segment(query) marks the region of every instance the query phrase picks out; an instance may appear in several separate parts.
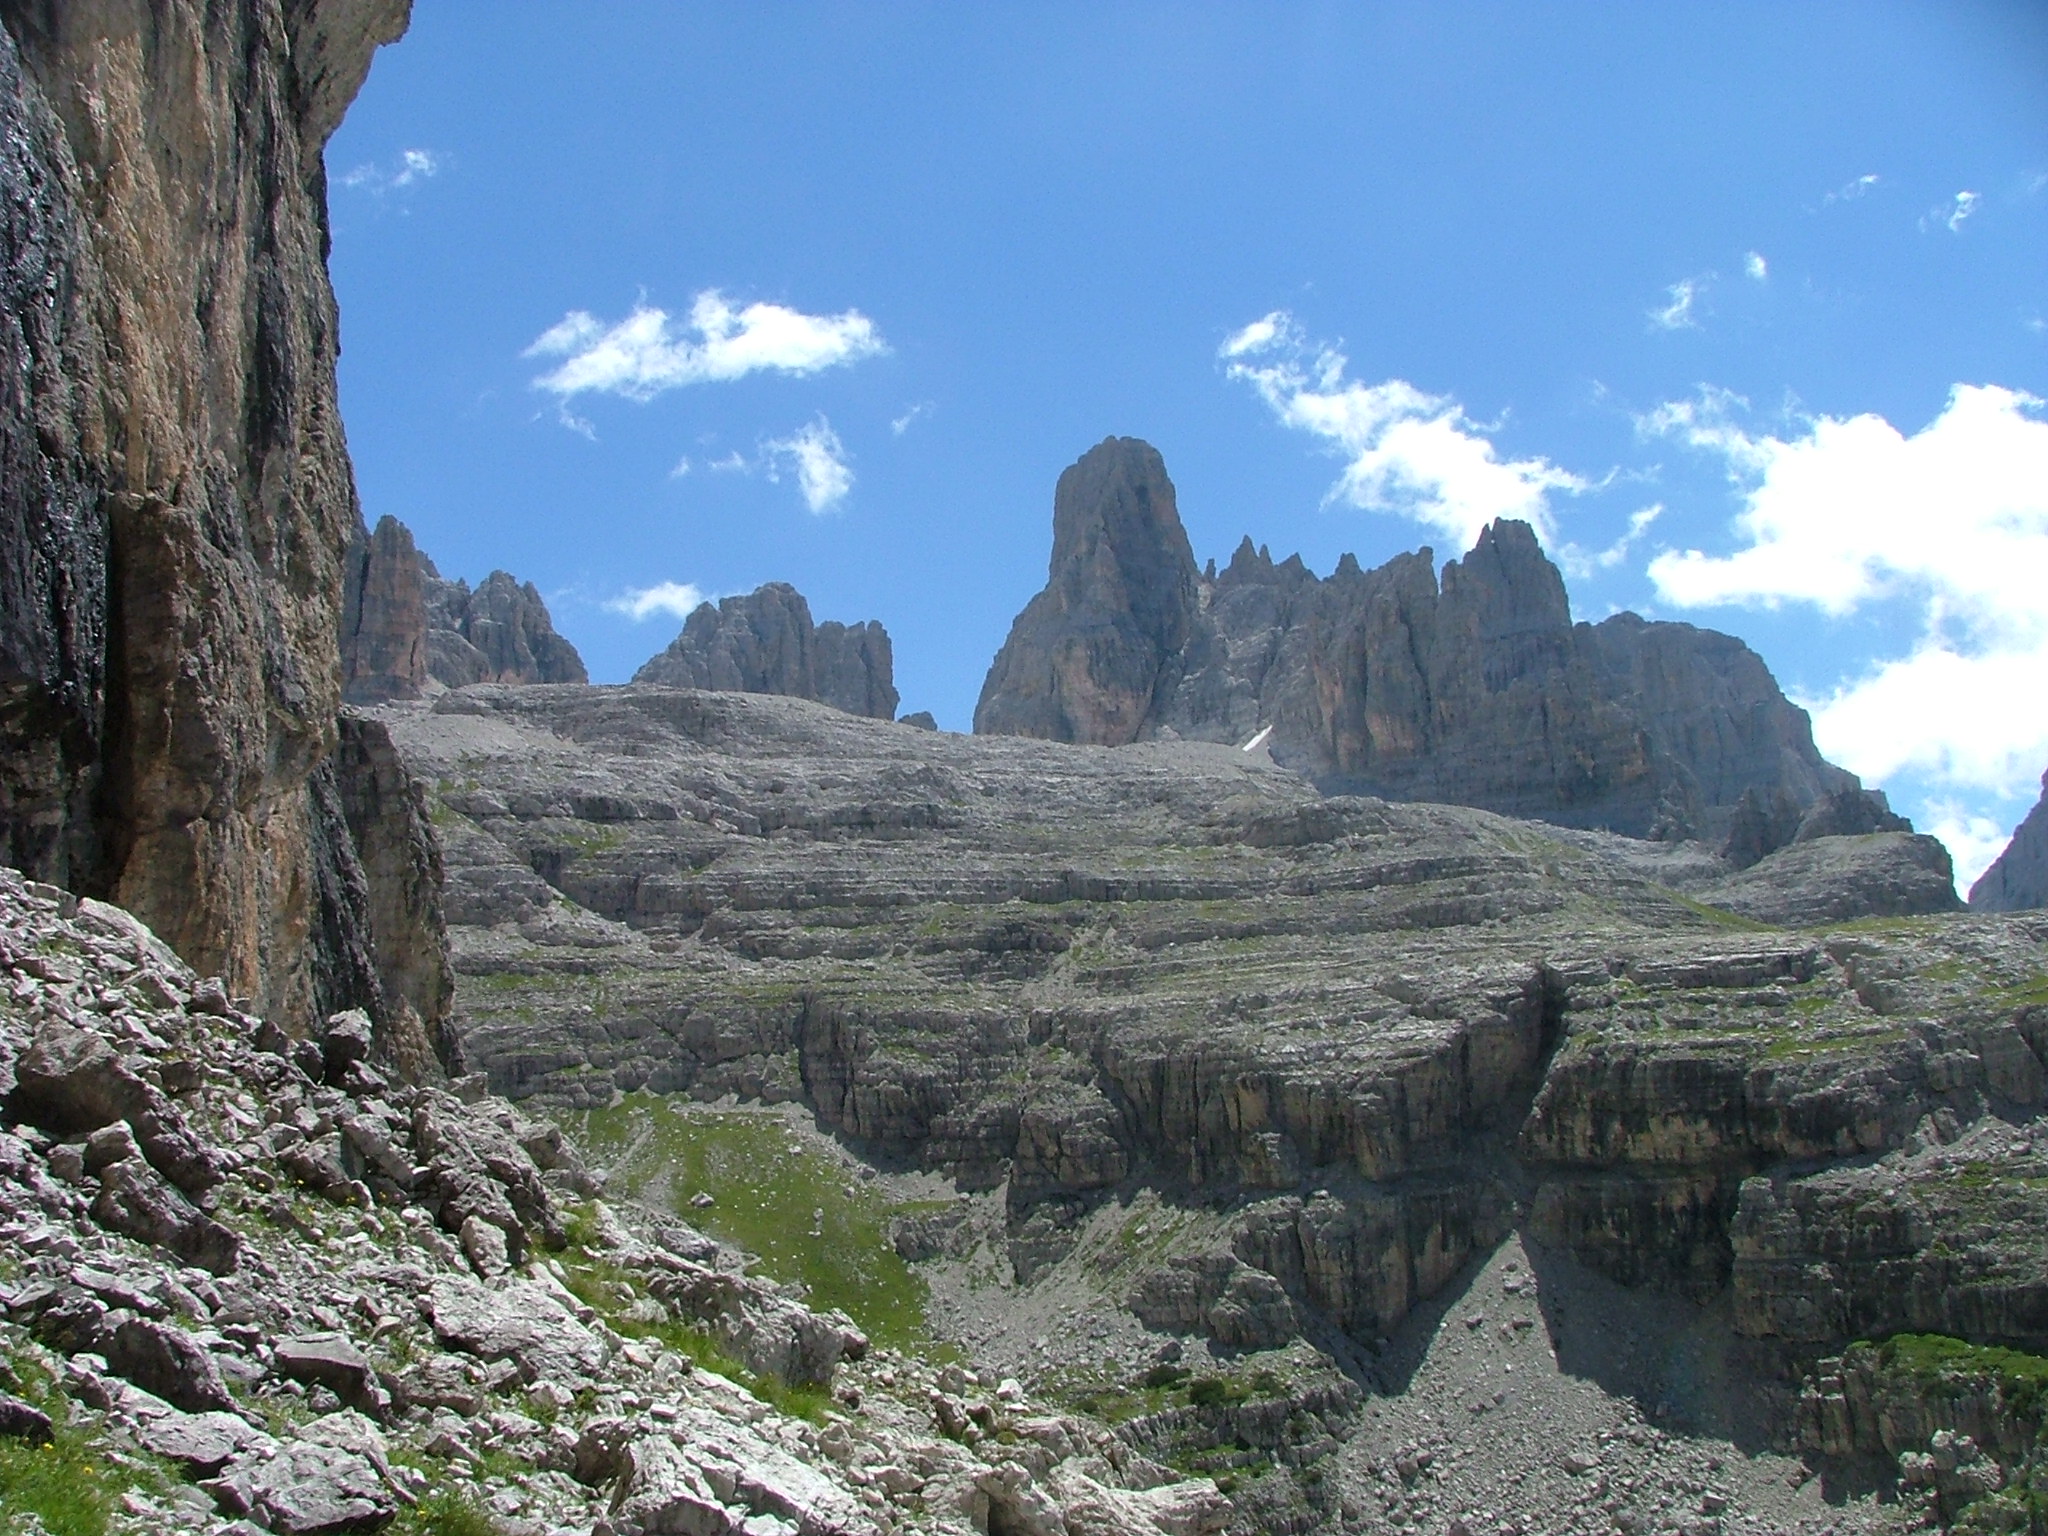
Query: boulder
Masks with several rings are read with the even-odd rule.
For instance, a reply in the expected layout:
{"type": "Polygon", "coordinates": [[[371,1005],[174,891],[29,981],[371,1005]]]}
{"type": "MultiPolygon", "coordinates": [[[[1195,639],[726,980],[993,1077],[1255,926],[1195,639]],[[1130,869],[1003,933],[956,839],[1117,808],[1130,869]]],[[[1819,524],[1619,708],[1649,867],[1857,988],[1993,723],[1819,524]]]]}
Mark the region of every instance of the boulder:
{"type": "Polygon", "coordinates": [[[105,1353],[110,1370],[174,1406],[191,1412],[230,1411],[236,1406],[211,1355],[193,1337],[172,1324],[152,1319],[115,1314],[110,1323],[105,1353]]]}

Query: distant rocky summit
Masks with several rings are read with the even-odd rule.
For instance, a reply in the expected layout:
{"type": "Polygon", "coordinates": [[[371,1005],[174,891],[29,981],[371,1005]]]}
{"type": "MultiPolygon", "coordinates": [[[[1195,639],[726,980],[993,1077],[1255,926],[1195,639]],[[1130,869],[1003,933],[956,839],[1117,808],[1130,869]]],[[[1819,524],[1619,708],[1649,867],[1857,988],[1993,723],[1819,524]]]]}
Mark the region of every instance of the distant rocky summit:
{"type": "MultiPolygon", "coordinates": [[[[1047,585],[1019,615],[983,686],[975,730],[1112,746],[1165,734],[1242,743],[1270,725],[1275,759],[1309,773],[1324,790],[1464,804],[1571,825],[1726,845],[1736,833],[1749,862],[1791,842],[1808,808],[1839,792],[1862,797],[1855,779],[1819,756],[1806,715],[1785,698],[1761,660],[1736,638],[1623,613],[1596,625],[1573,623],[1563,582],[1526,523],[1501,519],[1439,577],[1428,548],[1366,572],[1347,554],[1330,577],[1318,579],[1297,556],[1277,563],[1247,538],[1224,569],[1197,570],[1160,454],[1137,439],[1109,438],[1064,472],[1055,493],[1054,544],[1047,585]]],[[[1860,831],[1897,830],[1904,823],[1877,804],[1850,817],[1860,831]]]]}
{"type": "Polygon", "coordinates": [[[360,532],[347,553],[341,640],[345,699],[355,704],[421,697],[430,680],[451,688],[477,683],[586,683],[588,675],[577,649],[556,632],[537,589],[497,570],[473,591],[464,580],[445,581],[402,523],[387,514],[367,536],[360,532]]]}
{"type": "Polygon", "coordinates": [[[2043,796],[2016,830],[2008,846],[1971,888],[1968,905],[1974,910],[1998,912],[2048,907],[2048,773],[2043,774],[2043,796]]]}
{"type": "Polygon", "coordinates": [[[900,698],[893,684],[893,657],[889,635],[878,620],[849,625],[830,620],[814,624],[806,598],[787,583],[773,582],[750,593],[699,605],[671,645],[640,668],[632,681],[684,687],[772,694],[807,699],[868,718],[893,719],[900,698]]]}

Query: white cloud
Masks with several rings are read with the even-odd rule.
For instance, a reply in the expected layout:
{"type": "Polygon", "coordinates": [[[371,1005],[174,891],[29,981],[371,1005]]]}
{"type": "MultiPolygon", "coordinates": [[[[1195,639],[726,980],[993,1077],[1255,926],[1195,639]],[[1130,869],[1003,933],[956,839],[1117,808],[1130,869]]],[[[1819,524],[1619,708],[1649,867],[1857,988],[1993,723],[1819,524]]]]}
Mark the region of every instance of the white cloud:
{"type": "Polygon", "coordinates": [[[1698,322],[1694,316],[1695,306],[1713,279],[1713,274],[1709,273],[1696,277],[1684,279],[1666,289],[1669,301],[1664,307],[1647,312],[1652,326],[1663,330],[1698,329],[1698,322]]]}
{"type": "Polygon", "coordinates": [[[1949,850],[1954,864],[1956,887],[1964,895],[2003,850],[2010,840],[2010,831],[1989,817],[1974,814],[1953,799],[1923,802],[1916,825],[1941,840],[1949,850]]]}
{"type": "Polygon", "coordinates": [[[697,294],[687,321],[673,328],[668,312],[641,304],[624,320],[608,327],[585,311],[573,311],[531,343],[523,356],[563,358],[558,368],[535,379],[535,386],[566,398],[585,392],[611,392],[642,402],[673,388],[699,383],[731,381],[761,370],[806,375],[888,351],[874,324],[856,309],[829,316],[808,315],[776,304],[755,303],[738,310],[716,289],[697,294]]]}
{"type": "Polygon", "coordinates": [[[1751,280],[1762,283],[1768,280],[1769,270],[1766,258],[1759,252],[1752,250],[1746,254],[1744,262],[1745,273],[1751,280]]]}
{"type": "Polygon", "coordinates": [[[669,479],[680,479],[685,478],[693,472],[694,465],[689,456],[683,455],[669,472],[669,479]]]}
{"type": "Polygon", "coordinates": [[[815,515],[833,510],[850,492],[854,477],[846,462],[844,445],[822,415],[787,437],[763,444],[765,470],[771,480],[779,480],[782,466],[792,467],[808,509],[815,515]]]}
{"type": "Polygon", "coordinates": [[[890,424],[892,435],[902,436],[915,422],[931,413],[934,408],[932,402],[924,401],[912,405],[900,416],[893,419],[890,424]]]}
{"type": "Polygon", "coordinates": [[[444,168],[445,158],[431,150],[414,148],[400,151],[393,169],[388,170],[372,161],[354,167],[336,179],[342,188],[365,191],[380,197],[389,191],[406,189],[435,176],[444,168]]]}
{"type": "Polygon", "coordinates": [[[1860,176],[1824,195],[1823,202],[1829,204],[1861,198],[1880,183],[1881,177],[1873,172],[1860,176]]]}
{"type": "Polygon", "coordinates": [[[1934,226],[1946,227],[1952,233],[1959,232],[1962,224],[1976,212],[1982,201],[1980,194],[1969,189],[1957,192],[1949,204],[1939,205],[1921,218],[1920,227],[1924,230],[1934,226]]]}
{"type": "Polygon", "coordinates": [[[1588,577],[1600,570],[1611,569],[1621,564],[1635,545],[1665,510],[1660,502],[1631,514],[1626,532],[1607,548],[1597,551],[1588,551],[1573,543],[1564,544],[1555,551],[1557,561],[1567,574],[1576,577],[1588,577]]]}
{"type": "Polygon", "coordinates": [[[1555,540],[1555,523],[1547,498],[1550,491],[1578,492],[1589,488],[1586,481],[1542,459],[1503,460],[1454,398],[1429,394],[1398,378],[1370,386],[1345,378],[1349,360],[1332,345],[1311,345],[1286,311],[1275,311],[1230,335],[1220,349],[1228,377],[1251,384],[1284,425],[1306,431],[1348,462],[1325,502],[1341,501],[1365,510],[1398,513],[1443,532],[1468,549],[1486,523],[1504,517],[1529,520],[1547,544],[1555,540]]]}
{"type": "Polygon", "coordinates": [[[2048,423],[2037,418],[2039,399],[1995,386],[1957,385],[1939,417],[1909,437],[1876,415],[1814,419],[1789,440],[1748,433],[1732,419],[1739,400],[1723,394],[1663,407],[1641,424],[1723,456],[1745,499],[1733,527],[1743,546],[1725,557],[1690,550],[1660,554],[1647,569],[1663,598],[1680,607],[1805,604],[1839,617],[1880,600],[1905,599],[1919,606],[1922,630],[1911,651],[1804,703],[1814,712],[1816,738],[1825,753],[1875,781],[1909,769],[1940,783],[2011,795],[2026,792],[2048,754],[2048,546],[2048,423]]]}
{"type": "Polygon", "coordinates": [[[628,590],[621,595],[605,601],[603,607],[609,611],[627,616],[637,622],[642,622],[659,613],[666,613],[678,619],[686,619],[695,609],[711,599],[711,595],[692,584],[665,580],[650,587],[628,590]]]}

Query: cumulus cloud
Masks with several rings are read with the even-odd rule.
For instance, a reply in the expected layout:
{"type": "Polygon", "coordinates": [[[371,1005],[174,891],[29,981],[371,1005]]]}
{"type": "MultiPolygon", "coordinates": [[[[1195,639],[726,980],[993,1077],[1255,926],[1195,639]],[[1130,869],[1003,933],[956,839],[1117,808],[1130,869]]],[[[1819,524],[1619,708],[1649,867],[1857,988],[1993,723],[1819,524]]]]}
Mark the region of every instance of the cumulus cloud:
{"type": "Polygon", "coordinates": [[[1920,815],[1916,820],[1919,827],[1939,839],[1949,849],[1954,865],[1956,887],[1965,894],[2004,849],[2010,840],[2008,831],[1999,823],[1985,816],[1973,814],[1952,798],[1923,802],[1920,815]]]}
{"type": "Polygon", "coordinates": [[[1275,311],[1233,333],[1219,350],[1229,378],[1250,384],[1284,425],[1307,432],[1347,463],[1324,501],[1402,515],[1442,532],[1467,549],[1487,523],[1503,516],[1528,520],[1548,544],[1557,532],[1547,496],[1553,491],[1580,492],[1589,483],[1543,459],[1504,460],[1455,398],[1429,394],[1398,378],[1370,385],[1346,378],[1348,359],[1334,346],[1310,343],[1286,311],[1275,311]]]}
{"type": "Polygon", "coordinates": [[[369,161],[355,167],[336,178],[340,187],[381,195],[390,191],[407,189],[438,174],[444,167],[444,157],[428,149],[411,148],[401,151],[390,168],[369,161]]]}
{"type": "Polygon", "coordinates": [[[677,619],[685,619],[712,596],[693,584],[666,580],[649,587],[630,590],[602,604],[607,610],[643,622],[657,614],[667,614],[677,619]]]}
{"type": "Polygon", "coordinates": [[[793,471],[808,509],[815,515],[833,510],[850,492],[854,477],[846,461],[844,445],[822,415],[789,436],[763,444],[764,468],[771,480],[778,480],[785,469],[793,471]]]}
{"type": "Polygon", "coordinates": [[[1909,437],[1877,415],[1812,419],[1788,439],[1750,433],[1737,422],[1738,398],[1714,393],[1662,407],[1641,423],[1647,431],[1676,437],[1721,457],[1744,497],[1733,526],[1741,547],[1723,557],[1690,550],[1661,553],[1647,568],[1661,596],[1678,607],[1803,604],[1842,617],[1879,601],[1908,600],[1920,609],[1920,632],[1911,650],[1802,703],[1812,710],[1822,751],[1867,778],[1882,780],[1907,770],[1954,787],[2023,795],[2048,756],[2048,574],[2048,422],[2039,419],[2040,399],[2001,387],[1957,385],[1937,419],[1909,437]]]}
{"type": "Polygon", "coordinates": [[[1768,262],[1761,253],[1753,250],[1746,253],[1744,264],[1745,273],[1751,280],[1762,283],[1768,280],[1769,272],[1768,262]]]}
{"type": "Polygon", "coordinates": [[[608,326],[585,311],[573,311],[531,343],[523,356],[563,359],[555,369],[534,379],[535,386],[565,399],[587,392],[615,393],[642,402],[678,386],[735,380],[762,370],[803,376],[888,351],[874,323],[855,309],[832,315],[809,315],[780,305],[758,302],[738,309],[717,289],[698,293],[687,319],[677,326],[666,311],[642,304],[623,320],[608,326]]]}
{"type": "Polygon", "coordinates": [[[1667,288],[1668,303],[1647,313],[1653,327],[1665,330],[1698,329],[1695,308],[1712,280],[1712,273],[1684,279],[1667,288]]]}

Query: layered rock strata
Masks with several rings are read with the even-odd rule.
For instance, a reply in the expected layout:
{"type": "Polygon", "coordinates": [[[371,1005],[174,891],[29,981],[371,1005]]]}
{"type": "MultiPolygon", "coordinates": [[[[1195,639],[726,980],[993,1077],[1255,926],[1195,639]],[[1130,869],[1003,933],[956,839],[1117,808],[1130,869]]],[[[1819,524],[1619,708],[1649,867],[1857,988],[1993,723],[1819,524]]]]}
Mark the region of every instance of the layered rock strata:
{"type": "MultiPolygon", "coordinates": [[[[1020,1283],[1057,1273],[1101,1212],[1141,1189],[1228,1214],[1196,1244],[1125,1275],[1140,1315],[1237,1348],[1293,1332],[1371,1344],[1515,1227],[1619,1281],[1733,1299],[1737,1333],[1795,1354],[1845,1341],[1843,1333],[1786,1334],[1761,1288],[1737,1286],[1752,1198],[1821,1188],[1834,1165],[1916,1155],[1993,1116],[2031,1121],[2044,1104],[2038,988],[2048,934],[2029,919],[1905,919],[1873,928],[1922,850],[1903,833],[1808,839],[1734,877],[1718,855],[1630,845],[1757,894],[1776,876],[1806,932],[1751,922],[1645,877],[1619,839],[1563,833],[1462,808],[1318,796],[1293,775],[1216,744],[1151,742],[1111,754],[1005,738],[910,733],[787,700],[642,688],[471,690],[391,717],[400,752],[439,787],[463,1045],[503,1090],[586,1105],[632,1089],[800,1102],[872,1155],[941,1170],[965,1190],[1002,1190],[1005,1261],[1020,1283]],[[1861,885],[1812,868],[1814,849],[1873,872],[1861,885]]],[[[1891,1279],[1852,1263],[1833,1271],[1832,1318],[1855,1319],[1891,1279]]],[[[1901,1273],[1934,1274],[1934,1228],[1910,1227],[1901,1273]]],[[[1982,1282],[2018,1286],[2012,1317],[2048,1297],[2018,1263],[1982,1282]]]]}
{"type": "Polygon", "coordinates": [[[893,683],[893,659],[889,636],[877,620],[848,625],[833,620],[814,624],[806,598],[786,583],[769,583],[748,594],[699,605],[671,645],[640,668],[634,682],[781,695],[817,701],[856,715],[892,720],[900,698],[893,683]]]}
{"type": "Polygon", "coordinates": [[[1275,758],[1309,773],[1327,789],[1463,804],[1630,834],[1729,840],[1745,807],[1747,862],[1791,841],[1806,808],[1855,782],[1818,756],[1805,715],[1784,698],[1759,657],[1728,635],[1621,614],[1598,625],[1573,624],[1562,580],[1525,524],[1504,520],[1486,529],[1471,552],[1438,572],[1428,549],[1365,572],[1349,555],[1323,580],[1294,558],[1276,563],[1247,539],[1222,571],[1197,572],[1160,455],[1143,442],[1112,437],[1063,473],[1055,497],[1053,554],[1046,588],[1024,608],[989,672],[976,713],[977,731],[1111,746],[1164,734],[1241,744],[1269,726],[1275,758]],[[1790,820],[1770,836],[1781,806],[1790,820]]]}
{"type": "Polygon", "coordinates": [[[293,5],[90,2],[9,9],[0,27],[3,318],[0,325],[0,807],[7,858],[140,912],[183,954],[262,1006],[304,1019],[361,986],[355,908],[338,898],[355,858],[323,771],[335,744],[342,553],[359,519],[335,399],[336,314],[326,272],[323,148],[379,45],[404,29],[405,0],[329,0],[293,5]]]}
{"type": "Polygon", "coordinates": [[[2043,775],[2043,796],[2016,829],[2007,847],[1971,888],[1968,904],[1977,911],[2016,911],[2048,906],[2048,774],[2043,775]]]}

